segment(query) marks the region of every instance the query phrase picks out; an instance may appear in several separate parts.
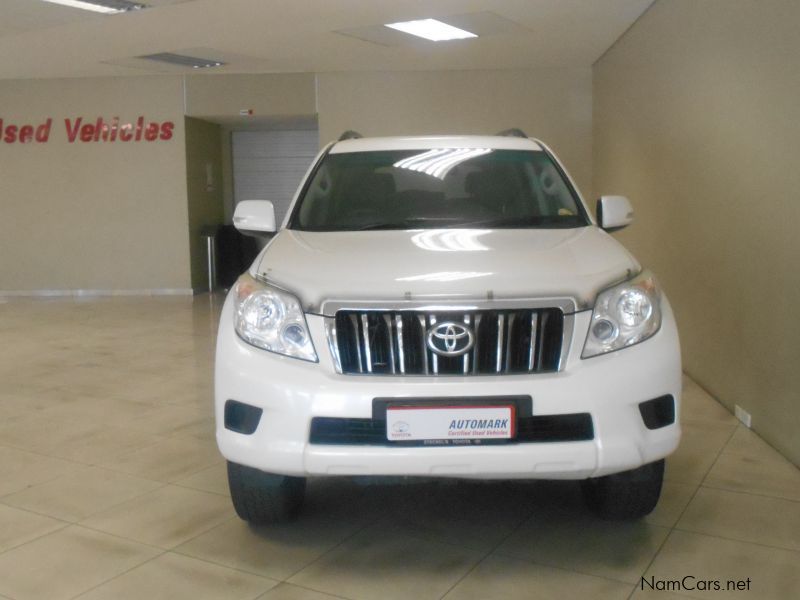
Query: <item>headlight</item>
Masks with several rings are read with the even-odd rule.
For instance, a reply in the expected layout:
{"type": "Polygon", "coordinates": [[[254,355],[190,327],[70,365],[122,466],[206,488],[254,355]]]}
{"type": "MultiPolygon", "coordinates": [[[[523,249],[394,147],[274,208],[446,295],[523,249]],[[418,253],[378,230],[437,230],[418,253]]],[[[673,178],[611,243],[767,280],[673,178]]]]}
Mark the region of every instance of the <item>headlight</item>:
{"type": "Polygon", "coordinates": [[[234,326],[237,333],[243,340],[255,346],[272,352],[314,362],[318,359],[308,329],[304,314],[297,298],[287,292],[258,281],[248,274],[243,274],[234,287],[234,326]]]}
{"type": "Polygon", "coordinates": [[[587,358],[620,349],[643,341],[654,335],[659,330],[661,323],[661,294],[656,279],[651,273],[645,271],[634,278],[616,286],[603,291],[597,297],[587,337],[581,358],[587,358]]]}

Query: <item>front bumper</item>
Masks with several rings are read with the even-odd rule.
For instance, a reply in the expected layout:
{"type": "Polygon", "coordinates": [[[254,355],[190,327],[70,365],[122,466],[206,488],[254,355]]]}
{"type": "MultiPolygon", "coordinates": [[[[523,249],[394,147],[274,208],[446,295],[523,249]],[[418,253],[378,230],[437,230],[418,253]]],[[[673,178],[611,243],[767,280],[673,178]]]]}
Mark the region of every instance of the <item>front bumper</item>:
{"type": "Polygon", "coordinates": [[[217,342],[215,381],[217,440],[222,455],[230,461],[269,472],[297,476],[320,475],[391,475],[501,478],[583,479],[623,471],[663,458],[676,449],[681,434],[678,422],[681,384],[680,352],[676,326],[669,303],[664,297],[662,330],[645,342],[623,350],[585,360],[580,358],[592,311],[576,313],[569,355],[561,372],[535,375],[410,377],[337,375],[329,353],[322,317],[308,315],[307,320],[320,363],[311,363],[278,355],[247,345],[233,330],[232,301],[230,294],[223,308],[217,342]],[[374,398],[428,398],[529,395],[533,398],[533,416],[590,413],[595,435],[591,441],[548,442],[456,447],[402,447],[383,445],[322,445],[309,443],[311,421],[313,417],[372,418],[374,398]],[[258,426],[252,434],[238,433],[224,428],[224,404],[230,399],[263,409],[258,426]],[[675,424],[648,430],[639,411],[640,402],[671,394],[675,399],[675,424]]]}

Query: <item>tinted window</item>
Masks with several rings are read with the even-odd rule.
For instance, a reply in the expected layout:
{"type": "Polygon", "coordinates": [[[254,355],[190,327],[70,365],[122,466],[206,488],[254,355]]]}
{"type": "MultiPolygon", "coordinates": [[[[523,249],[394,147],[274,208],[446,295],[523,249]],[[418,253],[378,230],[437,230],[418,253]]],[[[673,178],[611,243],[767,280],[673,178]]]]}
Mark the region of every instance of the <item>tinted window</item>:
{"type": "Polygon", "coordinates": [[[335,231],[381,229],[454,228],[556,228],[586,226],[588,221],[572,190],[547,154],[539,151],[446,148],[426,151],[384,151],[329,154],[323,160],[299,201],[290,223],[290,228],[314,231],[335,231]]]}

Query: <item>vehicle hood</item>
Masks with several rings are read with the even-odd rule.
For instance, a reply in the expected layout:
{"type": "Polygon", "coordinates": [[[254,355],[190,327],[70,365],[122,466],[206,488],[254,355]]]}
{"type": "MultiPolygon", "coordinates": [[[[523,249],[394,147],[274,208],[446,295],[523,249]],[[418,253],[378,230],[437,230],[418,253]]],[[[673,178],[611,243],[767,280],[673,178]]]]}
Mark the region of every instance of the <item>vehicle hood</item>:
{"type": "Polygon", "coordinates": [[[595,226],[571,229],[442,229],[339,232],[310,232],[285,229],[275,236],[256,261],[251,273],[297,295],[307,312],[320,313],[323,301],[427,301],[541,298],[571,298],[579,310],[591,307],[598,291],[640,270],[638,262],[607,233],[595,226]]]}

